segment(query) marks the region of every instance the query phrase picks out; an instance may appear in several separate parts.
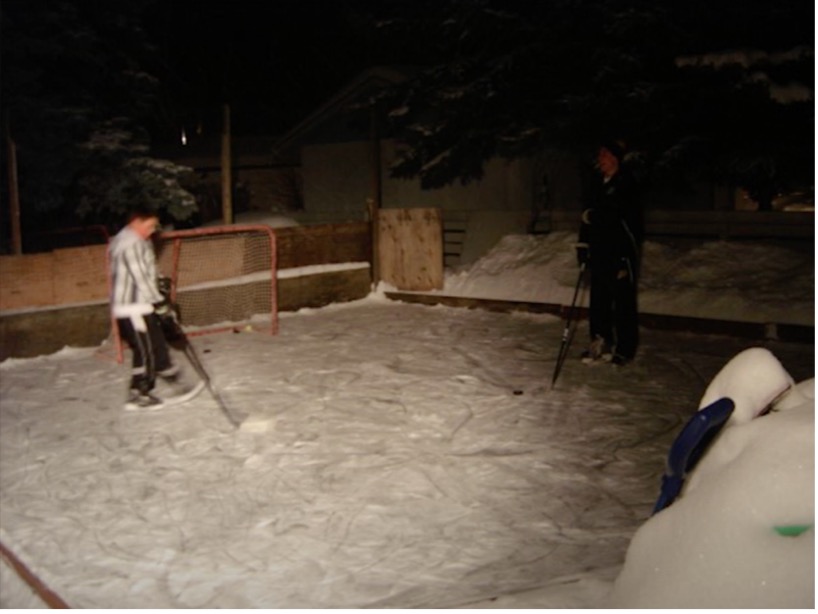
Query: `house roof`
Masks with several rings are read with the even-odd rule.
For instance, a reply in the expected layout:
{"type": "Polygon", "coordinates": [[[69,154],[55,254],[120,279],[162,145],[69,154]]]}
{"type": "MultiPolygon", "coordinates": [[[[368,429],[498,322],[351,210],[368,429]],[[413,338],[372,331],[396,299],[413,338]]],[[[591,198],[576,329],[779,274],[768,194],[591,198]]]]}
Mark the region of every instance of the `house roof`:
{"type": "MultiPolygon", "coordinates": [[[[202,137],[194,136],[186,146],[180,143],[166,144],[162,146],[154,146],[153,151],[158,157],[170,159],[180,164],[201,170],[220,167],[222,140],[221,135],[210,135],[202,137]]],[[[273,162],[271,150],[276,137],[232,137],[231,142],[231,155],[234,167],[272,166],[273,162]]]]}
{"type": "Polygon", "coordinates": [[[273,144],[273,155],[276,159],[285,158],[289,156],[297,156],[298,145],[305,141],[321,127],[349,111],[353,104],[361,102],[365,97],[387,86],[404,82],[414,71],[411,67],[377,66],[365,70],[332,97],[284,135],[273,144]]]}

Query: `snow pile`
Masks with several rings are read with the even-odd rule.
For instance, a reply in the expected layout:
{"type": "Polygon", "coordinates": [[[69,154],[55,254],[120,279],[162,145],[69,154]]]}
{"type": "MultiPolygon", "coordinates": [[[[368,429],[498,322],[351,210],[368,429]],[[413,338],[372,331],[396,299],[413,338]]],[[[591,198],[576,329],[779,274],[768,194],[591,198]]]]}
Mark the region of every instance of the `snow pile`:
{"type": "MultiPolygon", "coordinates": [[[[753,322],[769,322],[809,325],[814,324],[814,254],[809,250],[752,242],[711,241],[692,246],[677,246],[650,241],[644,244],[639,300],[641,312],[649,313],[753,322]]],[[[549,303],[570,303],[579,272],[574,251],[575,233],[556,232],[545,235],[510,235],[503,238],[489,253],[472,265],[447,271],[443,288],[438,294],[453,296],[549,303]]],[[[586,291],[580,294],[578,303],[587,307],[590,294],[586,291]]]]}
{"type": "Polygon", "coordinates": [[[725,395],[736,400],[736,410],[689,477],[680,499],[648,520],[635,534],[628,551],[625,566],[614,587],[609,604],[618,608],[814,608],[814,378],[795,386],[775,356],[763,348],[754,348],[738,354],[713,380],[699,405],[703,407],[725,395]]]}
{"type": "Polygon", "coordinates": [[[699,404],[699,411],[720,398],[727,397],[734,402],[735,408],[729,420],[733,424],[743,424],[757,417],[770,406],[773,401],[794,385],[793,380],[778,360],[763,348],[751,348],[734,357],[720,372],[709,385],[699,404]]]}
{"type": "Polygon", "coordinates": [[[770,244],[721,241],[712,241],[690,248],[679,248],[651,242],[646,243],[643,258],[643,275],[640,286],[640,309],[647,312],[752,322],[769,322],[814,325],[814,253],[810,250],[789,248],[770,244]]]}

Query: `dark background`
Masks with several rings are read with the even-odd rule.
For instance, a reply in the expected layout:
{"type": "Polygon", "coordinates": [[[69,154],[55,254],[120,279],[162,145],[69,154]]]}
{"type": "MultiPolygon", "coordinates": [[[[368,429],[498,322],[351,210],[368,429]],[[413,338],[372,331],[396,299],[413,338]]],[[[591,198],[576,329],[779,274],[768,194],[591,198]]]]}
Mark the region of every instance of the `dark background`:
{"type": "Polygon", "coordinates": [[[369,65],[392,60],[376,49],[372,29],[378,2],[287,0],[211,3],[175,0],[155,3],[146,14],[145,29],[158,47],[165,102],[170,117],[188,123],[204,122],[208,126],[220,126],[223,103],[231,105],[232,131],[237,135],[279,135],[298,122],[369,65]]]}
{"type": "MultiPolygon", "coordinates": [[[[186,0],[4,0],[0,5],[0,98],[4,134],[15,140],[22,210],[28,228],[117,219],[133,202],[168,203],[163,187],[175,178],[135,171],[132,163],[152,147],[177,142],[181,131],[217,136],[222,129],[224,104],[230,107],[233,136],[282,136],[370,66],[409,66],[417,78],[382,94],[378,102],[384,134],[403,143],[405,156],[391,169],[395,176],[419,179],[423,188],[477,180],[487,159],[531,156],[549,147],[567,149],[590,145],[605,132],[628,138],[632,150],[641,152],[652,180],[677,187],[695,178],[745,188],[756,201],[769,206],[772,196],[814,184],[814,99],[781,105],[770,98],[768,82],[814,90],[814,4],[805,0],[430,0],[238,0],[214,3],[186,0]],[[755,63],[679,69],[676,59],[738,50],[758,51],[755,63]],[[771,62],[777,53],[799,50],[786,62],[771,62]],[[414,129],[418,126],[443,126],[433,134],[414,129]]],[[[0,154],[3,169],[8,167],[6,146],[0,154]]]]}

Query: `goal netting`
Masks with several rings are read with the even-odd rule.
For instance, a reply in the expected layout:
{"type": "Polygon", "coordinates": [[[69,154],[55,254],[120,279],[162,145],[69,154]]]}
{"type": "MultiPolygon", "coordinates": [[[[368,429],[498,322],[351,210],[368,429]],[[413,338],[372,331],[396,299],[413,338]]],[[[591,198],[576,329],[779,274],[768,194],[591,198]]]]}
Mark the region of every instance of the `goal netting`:
{"type": "Polygon", "coordinates": [[[157,268],[161,274],[171,279],[171,300],[178,306],[180,323],[189,334],[201,334],[241,326],[276,334],[278,326],[276,287],[276,251],[275,234],[269,226],[222,226],[209,228],[163,232],[156,239],[157,268]]]}

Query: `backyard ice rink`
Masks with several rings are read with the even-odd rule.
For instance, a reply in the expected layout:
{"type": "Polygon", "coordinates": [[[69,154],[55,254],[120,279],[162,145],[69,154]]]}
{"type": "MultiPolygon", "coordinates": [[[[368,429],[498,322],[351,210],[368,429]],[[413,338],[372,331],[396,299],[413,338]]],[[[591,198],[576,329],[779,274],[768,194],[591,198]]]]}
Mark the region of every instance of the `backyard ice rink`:
{"type": "MultiPolygon", "coordinates": [[[[691,414],[708,382],[733,355],[752,344],[732,338],[645,331],[640,358],[626,369],[580,364],[576,345],[554,390],[548,389],[563,326],[559,318],[401,304],[374,295],[365,301],[283,316],[279,336],[226,333],[195,338],[194,344],[230,407],[248,415],[248,427],[235,431],[206,392],[190,403],[147,414],[121,411],[128,368],[98,357],[94,350],[69,350],[37,359],[5,361],[0,372],[0,463],[2,482],[2,541],[72,607],[120,608],[594,607],[604,598],[620,567],[630,538],[652,511],[670,441],[691,414]]],[[[797,381],[813,376],[812,345],[767,344],[797,381]]],[[[15,607],[31,598],[4,567],[3,606],[15,607]]]]}
{"type": "MultiPolygon", "coordinates": [[[[624,368],[583,365],[577,358],[588,333],[582,322],[555,389],[549,389],[564,323],[552,315],[512,314],[398,303],[376,292],[364,300],[282,315],[278,336],[238,331],[193,338],[198,353],[229,406],[247,420],[235,431],[206,391],[190,403],[151,413],[122,412],[129,368],[111,361],[109,348],[66,349],[50,356],[0,363],[0,540],[70,606],[88,608],[515,608],[604,607],[632,536],[651,514],[670,442],[695,410],[710,380],[742,349],[760,345],[769,348],[797,382],[814,377],[814,345],[644,330],[638,360],[624,368]]],[[[695,305],[725,313],[717,298],[742,311],[769,308],[781,317],[812,318],[812,268],[769,258],[770,267],[741,275],[742,260],[719,249],[696,256],[697,278],[677,262],[673,276],[645,271],[645,295],[655,306],[695,305]],[[777,287],[773,265],[792,273],[777,287]],[[746,280],[756,288],[726,284],[723,280],[746,280]],[[688,279],[693,287],[687,290],[669,282],[688,279]]],[[[475,296],[508,283],[522,300],[542,300],[526,271],[556,300],[569,301],[577,269],[558,238],[539,239],[541,251],[514,269],[506,253],[453,278],[475,296]]],[[[43,604],[6,564],[0,564],[0,606],[41,608],[43,604]]]]}

